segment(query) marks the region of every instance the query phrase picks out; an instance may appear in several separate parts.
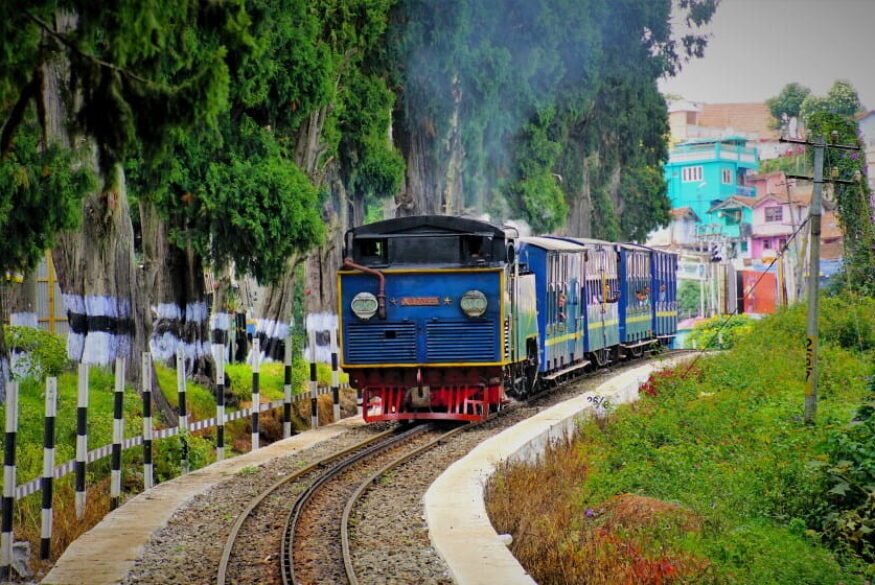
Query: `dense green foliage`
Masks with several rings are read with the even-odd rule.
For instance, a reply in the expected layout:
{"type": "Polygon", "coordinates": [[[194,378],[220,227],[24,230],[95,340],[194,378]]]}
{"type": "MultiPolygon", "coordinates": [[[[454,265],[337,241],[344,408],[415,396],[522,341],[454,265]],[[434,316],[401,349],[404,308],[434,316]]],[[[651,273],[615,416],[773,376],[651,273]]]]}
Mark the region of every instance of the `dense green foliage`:
{"type": "MultiPolygon", "coordinates": [[[[538,231],[554,230],[564,224],[569,206],[587,196],[592,202],[594,236],[638,238],[667,218],[668,204],[658,168],[666,156],[666,107],[655,86],[656,79],[678,69],[682,53],[701,54],[705,39],[688,34],[679,44],[671,38],[670,4],[649,2],[505,1],[498,10],[493,2],[478,0],[431,1],[409,0],[398,3],[400,27],[393,32],[392,45],[403,92],[403,122],[413,144],[426,146],[412,156],[423,157],[425,166],[438,174],[447,169],[447,158],[456,132],[460,133],[465,160],[461,170],[466,209],[525,219],[538,231]]],[[[707,23],[717,3],[684,1],[678,6],[691,25],[707,23]]]]}
{"type": "MultiPolygon", "coordinates": [[[[641,402],[616,410],[609,425],[586,424],[583,447],[590,475],[582,487],[580,506],[597,510],[614,495],[629,492],[680,504],[701,520],[701,530],[673,535],[662,542],[663,550],[680,550],[703,560],[706,568],[695,583],[776,585],[858,583],[874,575],[851,551],[861,551],[860,541],[851,539],[847,530],[863,511],[871,522],[871,512],[859,507],[866,497],[842,486],[835,477],[844,470],[847,478],[871,491],[871,431],[856,425],[845,427],[863,402],[871,399],[868,377],[872,375],[872,349],[847,331],[873,331],[875,320],[871,299],[863,305],[843,298],[828,298],[822,305],[819,425],[809,427],[802,422],[805,309],[799,305],[755,324],[749,334],[737,340],[732,351],[700,359],[693,369],[682,366],[652,379],[641,402]],[[824,546],[823,538],[848,543],[831,550],[824,546]]],[[[865,531],[856,526],[854,537],[865,531]]]]}
{"type": "Polygon", "coordinates": [[[693,330],[685,340],[687,347],[694,347],[701,350],[729,349],[738,343],[738,341],[752,330],[754,320],[746,315],[719,315],[697,322],[693,330]]]}
{"type": "Polygon", "coordinates": [[[824,97],[808,94],[800,104],[800,114],[811,131],[811,119],[814,114],[821,113],[829,113],[851,118],[860,111],[862,107],[857,92],[848,81],[836,81],[824,97]]]}
{"type": "Polygon", "coordinates": [[[695,281],[687,280],[681,280],[678,290],[678,304],[681,318],[686,318],[698,315],[700,306],[701,284],[695,281]]]}
{"type": "Polygon", "coordinates": [[[785,113],[789,117],[796,117],[800,116],[800,109],[803,102],[811,93],[810,89],[795,82],[786,84],[777,96],[767,99],[766,103],[772,115],[776,121],[780,121],[785,113]]]}
{"type": "MultiPolygon", "coordinates": [[[[868,294],[875,294],[875,226],[872,221],[873,211],[870,201],[870,193],[864,172],[866,167],[865,154],[859,151],[851,152],[826,148],[824,174],[829,178],[849,181],[853,184],[834,184],[834,197],[844,237],[844,259],[842,280],[849,289],[868,294]]],[[[818,112],[810,115],[807,122],[810,134],[840,144],[858,144],[858,125],[852,118],[841,113],[818,112]]]]}
{"type": "Polygon", "coordinates": [[[3,326],[3,333],[10,349],[26,353],[25,357],[20,357],[16,369],[25,375],[39,379],[48,376],[59,376],[70,363],[67,355],[65,341],[60,337],[47,331],[31,327],[3,326]]]}
{"type": "Polygon", "coordinates": [[[56,232],[77,226],[79,219],[79,203],[84,194],[94,189],[96,184],[93,174],[85,167],[75,164],[76,154],[55,145],[41,149],[38,139],[39,133],[36,123],[28,122],[19,130],[18,138],[4,157],[0,158],[0,273],[13,270],[27,272],[35,267],[45,250],[52,247],[56,232]]]}

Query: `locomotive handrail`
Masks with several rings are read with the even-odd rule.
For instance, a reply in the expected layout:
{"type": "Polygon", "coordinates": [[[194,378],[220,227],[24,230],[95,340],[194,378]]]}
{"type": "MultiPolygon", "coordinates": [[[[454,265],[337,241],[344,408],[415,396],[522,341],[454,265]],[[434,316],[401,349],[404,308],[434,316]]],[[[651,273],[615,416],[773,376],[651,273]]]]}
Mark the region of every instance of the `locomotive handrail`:
{"type": "Polygon", "coordinates": [[[386,320],[385,287],[385,275],[378,270],[363,266],[355,263],[349,258],[345,258],[344,261],[343,266],[358,270],[377,277],[379,281],[379,287],[377,296],[378,304],[378,317],[382,320],[386,320]]]}

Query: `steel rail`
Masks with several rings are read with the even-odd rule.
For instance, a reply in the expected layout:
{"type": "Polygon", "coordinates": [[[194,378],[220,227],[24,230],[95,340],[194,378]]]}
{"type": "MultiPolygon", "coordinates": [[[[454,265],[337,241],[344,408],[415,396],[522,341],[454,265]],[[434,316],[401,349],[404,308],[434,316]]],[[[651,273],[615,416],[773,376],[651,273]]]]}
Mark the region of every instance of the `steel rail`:
{"type": "Polygon", "coordinates": [[[283,585],[300,585],[295,577],[293,551],[295,529],[303,511],[308,503],[324,484],[341,474],[354,464],[374,454],[378,453],[421,434],[433,428],[432,424],[422,424],[382,441],[376,443],[340,461],[333,466],[311,483],[309,487],[296,498],[288,515],[283,529],[283,533],[280,560],[280,566],[283,585]]]}
{"type": "MultiPolygon", "coordinates": [[[[352,562],[349,537],[349,519],[353,508],[358,500],[369,486],[390,470],[427,451],[457,434],[482,423],[474,423],[455,428],[421,446],[398,457],[381,468],[359,484],[355,491],[349,498],[343,512],[341,522],[341,542],[344,565],[349,585],[359,585],[352,562]]],[[[491,417],[481,422],[491,421],[495,417],[491,417]]]]}
{"type": "Polygon", "coordinates": [[[394,434],[393,429],[378,434],[335,453],[322,458],[290,474],[274,483],[255,498],[238,516],[226,540],[219,566],[216,581],[217,585],[226,585],[227,572],[231,555],[237,538],[244,522],[249,518],[254,510],[269,496],[283,486],[315,470],[319,467],[326,465],[355,451],[366,448],[374,443],[394,434]]]}

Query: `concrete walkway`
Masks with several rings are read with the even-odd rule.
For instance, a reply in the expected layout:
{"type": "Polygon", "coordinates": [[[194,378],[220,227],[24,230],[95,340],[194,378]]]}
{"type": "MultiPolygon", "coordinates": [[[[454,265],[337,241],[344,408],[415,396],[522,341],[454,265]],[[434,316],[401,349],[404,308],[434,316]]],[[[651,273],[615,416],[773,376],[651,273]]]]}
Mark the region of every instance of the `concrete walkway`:
{"type": "Polygon", "coordinates": [[[276,457],[287,456],[339,435],[364,424],[360,417],[351,417],[342,421],[277,442],[256,451],[233,457],[159,485],[135,497],[108,515],[98,524],[71,544],[41,583],[48,585],[112,585],[122,581],[143,553],[146,545],[154,532],[164,527],[173,514],[190,499],[233,476],[243,467],[261,465],[276,457]]]}
{"type": "Polygon", "coordinates": [[[431,540],[438,553],[447,563],[451,576],[458,585],[537,585],[498,536],[488,518],[484,498],[484,485],[502,461],[538,458],[549,442],[570,435],[580,417],[595,407],[591,397],[606,397],[611,404],[619,404],[637,399],[639,387],[653,371],[672,365],[676,359],[649,363],[610,378],[596,389],[563,402],[517,424],[477,446],[468,455],[454,463],[434,482],[425,495],[425,511],[431,540]]]}

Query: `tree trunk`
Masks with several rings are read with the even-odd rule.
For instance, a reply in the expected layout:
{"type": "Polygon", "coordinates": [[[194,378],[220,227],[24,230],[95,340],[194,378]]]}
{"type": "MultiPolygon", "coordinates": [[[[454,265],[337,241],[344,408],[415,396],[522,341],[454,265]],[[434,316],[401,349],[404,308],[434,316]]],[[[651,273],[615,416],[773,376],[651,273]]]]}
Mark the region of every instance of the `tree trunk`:
{"type": "MultiPolygon", "coordinates": [[[[9,286],[9,325],[17,327],[28,327],[36,329],[39,325],[37,309],[37,270],[34,269],[24,276],[23,282],[14,283],[9,286]]],[[[27,351],[20,347],[10,347],[9,352],[9,365],[11,373],[17,377],[26,376],[28,369],[21,360],[27,361],[27,351]]]]}
{"type": "Polygon", "coordinates": [[[160,218],[154,203],[147,201],[140,201],[140,213],[143,237],[144,275],[146,282],[146,290],[150,292],[151,311],[154,317],[150,346],[154,359],[174,366],[177,347],[184,347],[187,374],[190,378],[201,374],[208,377],[212,374],[207,317],[208,312],[203,280],[203,267],[200,257],[195,254],[191,246],[181,249],[169,241],[167,223],[160,218]]]}
{"type": "Polygon", "coordinates": [[[580,190],[576,197],[570,202],[570,207],[565,229],[565,234],[575,237],[592,237],[593,205],[591,195],[591,187],[590,170],[598,165],[598,153],[596,152],[580,161],[583,168],[582,182],[580,190]]]}
{"type": "MultiPolygon", "coordinates": [[[[70,325],[67,347],[69,358],[89,364],[110,365],[118,355],[127,358],[129,362],[127,370],[130,380],[138,380],[140,369],[139,354],[147,348],[148,314],[142,311],[133,246],[133,233],[123,171],[119,165],[104,172],[97,165],[95,149],[91,144],[90,155],[83,163],[91,165],[103,184],[103,191],[83,197],[81,229],[61,233],[53,257],[70,325]]],[[[72,135],[69,121],[75,119],[77,97],[69,90],[73,85],[65,52],[61,47],[43,66],[40,109],[44,116],[45,143],[68,147],[83,143],[82,137],[72,135]]],[[[61,12],[56,15],[56,28],[63,35],[75,29],[75,14],[61,12]]]]}
{"type": "Polygon", "coordinates": [[[10,377],[9,358],[8,351],[5,340],[5,332],[3,327],[6,322],[6,309],[7,303],[6,298],[8,294],[6,283],[4,279],[0,278],[0,403],[6,403],[6,384],[10,377]]]}

